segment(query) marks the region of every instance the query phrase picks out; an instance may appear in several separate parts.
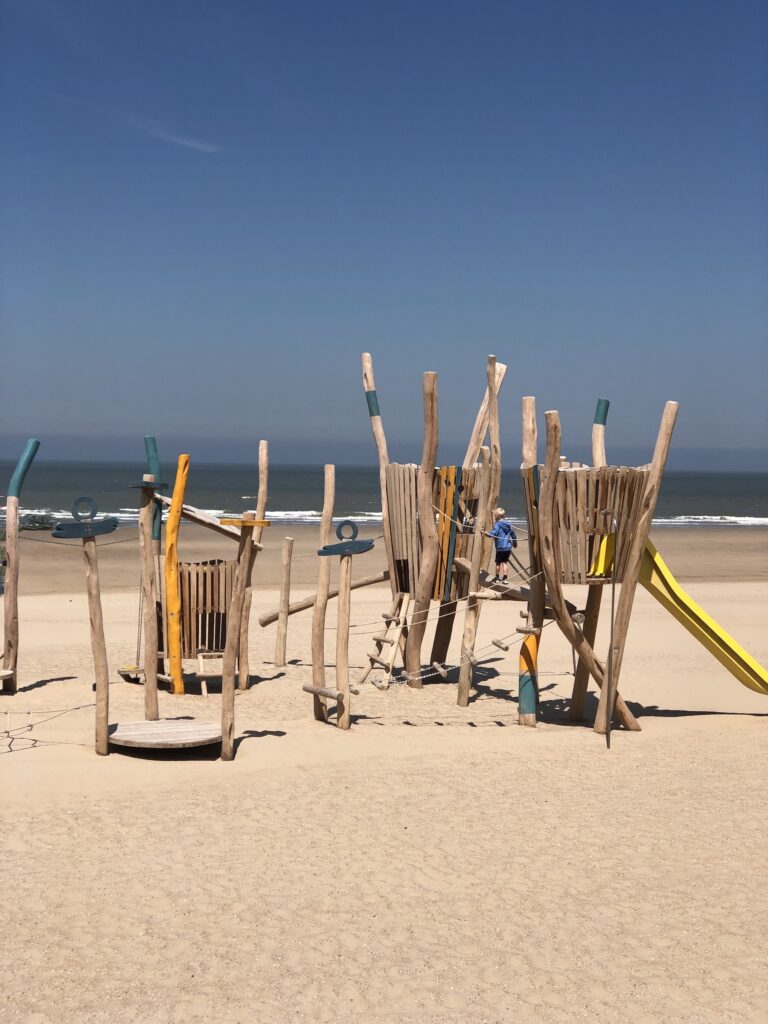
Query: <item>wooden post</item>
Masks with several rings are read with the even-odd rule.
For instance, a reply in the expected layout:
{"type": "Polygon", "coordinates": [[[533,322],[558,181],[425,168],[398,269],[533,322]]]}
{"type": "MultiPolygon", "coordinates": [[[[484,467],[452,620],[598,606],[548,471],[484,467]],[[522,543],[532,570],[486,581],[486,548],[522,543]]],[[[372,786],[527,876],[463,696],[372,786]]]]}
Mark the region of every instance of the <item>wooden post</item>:
{"type": "Polygon", "coordinates": [[[634,597],[646,544],[650,531],[679,406],[676,402],[668,401],[664,408],[649,472],[645,484],[640,513],[635,523],[626,560],[613,629],[613,645],[610,654],[610,671],[607,685],[601,691],[598,709],[594,727],[596,732],[606,734],[610,743],[610,729],[618,683],[634,597]]]}
{"type": "Polygon", "coordinates": [[[362,380],[379,461],[379,476],[383,524],[382,529],[390,577],[392,596],[397,594],[397,575],[394,561],[386,482],[386,468],[389,463],[388,448],[378,401],[371,354],[363,352],[361,356],[362,370],[362,380]]]}
{"type": "MultiPolygon", "coordinates": [[[[605,433],[609,403],[608,399],[598,399],[592,429],[592,461],[595,468],[606,467],[605,433]]],[[[583,634],[590,646],[594,648],[603,592],[603,584],[592,583],[589,587],[583,629],[583,634]]],[[[582,721],[584,716],[584,704],[588,688],[589,672],[583,660],[579,658],[575,674],[572,696],[568,716],[575,721],[582,721]]]]}
{"type": "MultiPolygon", "coordinates": [[[[531,629],[540,631],[525,635],[520,647],[518,691],[518,724],[527,727],[536,727],[539,701],[538,676],[538,656],[546,602],[546,592],[536,534],[530,534],[529,539],[529,559],[531,567],[531,575],[526,626],[531,629]]],[[[522,471],[538,466],[536,411],[535,397],[527,396],[522,399],[522,471]]]]}
{"type": "MultiPolygon", "coordinates": [[[[162,504],[155,500],[153,495],[152,537],[151,541],[153,564],[153,599],[156,618],[157,646],[156,673],[164,673],[163,652],[165,645],[165,625],[163,609],[161,556],[162,518],[162,504]]],[[[147,434],[144,439],[148,473],[157,481],[161,481],[161,469],[156,438],[147,434]]]]}
{"type": "Polygon", "coordinates": [[[181,619],[181,599],[179,585],[178,562],[178,536],[183,507],[183,502],[189,471],[190,458],[188,454],[181,454],[178,458],[175,483],[166,525],[166,536],[165,573],[167,620],[167,650],[169,662],[169,673],[171,677],[172,693],[177,694],[184,694],[184,685],[182,665],[181,619]]]}
{"type": "Polygon", "coordinates": [[[253,526],[247,525],[245,521],[254,518],[253,512],[247,512],[243,514],[235,575],[227,618],[228,625],[222,664],[222,691],[221,730],[222,736],[221,757],[222,761],[231,761],[234,757],[235,668],[240,644],[239,625],[241,621],[245,592],[249,584],[249,576],[253,563],[251,547],[253,542],[253,526]]]}
{"type": "Polygon", "coordinates": [[[288,612],[290,593],[291,561],[294,539],[290,537],[285,537],[283,542],[282,551],[282,569],[280,595],[279,601],[280,605],[275,650],[274,663],[278,668],[286,665],[286,651],[288,612]]]}
{"type": "Polygon", "coordinates": [[[474,649],[481,604],[476,595],[482,563],[484,545],[483,534],[487,526],[488,498],[490,485],[489,450],[486,446],[480,451],[481,467],[481,474],[478,510],[473,541],[469,580],[469,588],[462,641],[457,703],[461,707],[467,707],[473,678],[473,665],[470,659],[474,649]]]}
{"type": "Polygon", "coordinates": [[[536,410],[535,397],[531,396],[522,397],[522,465],[525,468],[538,465],[536,410]]]}
{"type": "Polygon", "coordinates": [[[341,555],[340,560],[336,655],[336,689],[341,695],[341,700],[337,706],[337,727],[347,731],[350,727],[349,646],[350,613],[351,607],[351,565],[352,559],[350,555],[341,555]]]}
{"type": "MultiPolygon", "coordinates": [[[[547,426],[547,452],[539,503],[539,532],[538,541],[550,605],[559,627],[585,664],[597,685],[602,689],[605,682],[604,666],[599,662],[592,647],[574,623],[562,593],[554,527],[554,511],[556,500],[557,480],[560,458],[560,427],[559,416],[556,411],[545,412],[547,426]]],[[[640,731],[640,725],[623,700],[617,693],[615,709],[622,725],[630,731],[640,731]]]]}
{"type": "MultiPolygon", "coordinates": [[[[249,661],[249,636],[250,614],[252,599],[252,587],[251,582],[253,566],[259,548],[251,544],[251,564],[248,577],[248,585],[245,591],[240,629],[240,638],[238,664],[238,688],[245,691],[249,685],[250,670],[249,661]]],[[[268,494],[268,443],[265,439],[259,442],[259,484],[255,518],[260,521],[265,519],[268,494]]],[[[257,526],[254,530],[254,539],[256,543],[260,543],[263,533],[263,526],[257,526]]]]}
{"type": "MultiPolygon", "coordinates": [[[[490,458],[489,462],[490,476],[488,499],[488,522],[493,524],[493,510],[497,504],[499,495],[501,478],[501,461],[499,415],[498,406],[498,388],[496,382],[496,355],[489,355],[487,363],[488,395],[488,427],[490,458]]],[[[494,541],[489,537],[484,537],[483,565],[486,565],[494,541]]]]}
{"type": "MultiPolygon", "coordinates": [[[[313,610],[311,646],[313,687],[321,689],[326,687],[325,658],[325,625],[330,586],[330,558],[319,556],[318,561],[318,581],[313,610]]],[[[320,530],[320,548],[329,544],[331,540],[333,512],[335,499],[335,466],[327,463],[324,467],[324,496],[320,530]]],[[[319,721],[327,722],[327,701],[322,695],[314,694],[313,699],[314,718],[319,721]]]]}
{"type": "Polygon", "coordinates": [[[17,690],[17,673],[19,634],[18,601],[19,559],[19,505],[21,490],[24,480],[41,442],[36,439],[29,439],[15,469],[8,486],[6,506],[6,566],[4,592],[4,643],[3,652],[2,693],[14,694],[17,690]]]}
{"type": "MultiPolygon", "coordinates": [[[[489,429],[489,408],[491,399],[490,388],[487,388],[476,418],[462,465],[462,469],[471,469],[478,460],[481,446],[484,442],[489,429]]],[[[496,363],[494,378],[497,398],[508,367],[502,363],[496,363]]]]}
{"type": "MultiPolygon", "coordinates": [[[[144,487],[141,491],[141,504],[139,518],[139,533],[142,575],[145,685],[144,695],[145,705],[145,720],[156,721],[159,717],[157,685],[158,635],[155,593],[155,570],[152,547],[153,539],[153,524],[155,507],[153,487],[144,487]]],[[[156,482],[154,475],[147,472],[143,477],[143,482],[152,483],[156,482]]]]}
{"type": "Polygon", "coordinates": [[[419,688],[422,684],[421,675],[421,646],[425,632],[438,557],[437,532],[433,507],[433,478],[438,442],[437,374],[427,371],[423,376],[424,418],[424,441],[422,458],[418,473],[417,497],[418,501],[419,530],[421,541],[419,572],[415,590],[414,610],[406,644],[405,655],[406,670],[410,678],[408,685],[419,688]]]}
{"type": "Polygon", "coordinates": [[[109,753],[108,731],[109,725],[109,675],[99,583],[96,541],[94,537],[84,537],[83,545],[86,585],[89,610],[91,645],[94,664],[96,691],[95,750],[97,754],[105,756],[109,753]]]}

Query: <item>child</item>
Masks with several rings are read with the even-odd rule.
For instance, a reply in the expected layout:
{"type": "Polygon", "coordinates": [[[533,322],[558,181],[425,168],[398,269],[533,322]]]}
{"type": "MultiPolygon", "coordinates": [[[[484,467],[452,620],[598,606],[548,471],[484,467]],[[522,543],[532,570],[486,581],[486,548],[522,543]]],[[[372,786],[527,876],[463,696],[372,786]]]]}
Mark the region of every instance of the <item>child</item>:
{"type": "Polygon", "coordinates": [[[505,510],[497,507],[493,512],[495,521],[493,529],[488,535],[494,539],[495,545],[495,568],[496,574],[493,582],[508,582],[508,565],[512,549],[517,547],[517,541],[515,532],[511,525],[505,518],[505,510]]]}

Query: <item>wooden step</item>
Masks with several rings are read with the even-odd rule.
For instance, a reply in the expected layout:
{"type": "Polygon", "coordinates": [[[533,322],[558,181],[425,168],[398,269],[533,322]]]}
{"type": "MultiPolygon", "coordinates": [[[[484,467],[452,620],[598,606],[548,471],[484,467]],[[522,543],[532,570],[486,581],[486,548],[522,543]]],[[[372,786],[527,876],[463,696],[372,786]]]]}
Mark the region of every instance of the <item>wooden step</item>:
{"type": "Polygon", "coordinates": [[[529,627],[517,627],[516,632],[520,634],[527,635],[539,636],[541,633],[541,629],[538,627],[529,627]]]}
{"type": "Polygon", "coordinates": [[[376,634],[372,636],[372,640],[377,643],[382,644],[391,644],[396,643],[394,639],[385,634],[376,634]]]}

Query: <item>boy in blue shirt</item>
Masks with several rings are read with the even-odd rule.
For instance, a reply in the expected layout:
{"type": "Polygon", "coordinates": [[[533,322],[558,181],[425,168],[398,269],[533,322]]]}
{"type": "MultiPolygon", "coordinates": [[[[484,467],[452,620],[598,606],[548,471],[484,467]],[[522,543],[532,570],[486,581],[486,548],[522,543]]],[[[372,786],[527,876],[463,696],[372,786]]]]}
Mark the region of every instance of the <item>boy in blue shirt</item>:
{"type": "Polygon", "coordinates": [[[495,574],[494,582],[508,583],[508,566],[512,549],[517,547],[517,541],[515,532],[511,525],[505,518],[505,510],[497,507],[494,511],[494,528],[487,535],[493,538],[495,543],[495,574]]]}

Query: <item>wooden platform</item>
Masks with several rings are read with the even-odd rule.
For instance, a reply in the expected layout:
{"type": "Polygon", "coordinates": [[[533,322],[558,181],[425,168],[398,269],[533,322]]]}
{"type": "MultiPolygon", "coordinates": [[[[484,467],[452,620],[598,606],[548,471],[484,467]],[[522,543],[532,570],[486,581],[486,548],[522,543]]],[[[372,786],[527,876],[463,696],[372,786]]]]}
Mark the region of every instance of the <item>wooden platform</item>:
{"type": "Polygon", "coordinates": [[[203,746],[221,742],[222,735],[220,724],[175,719],[165,720],[118,723],[110,726],[108,738],[110,745],[148,749],[173,749],[203,746]]]}

